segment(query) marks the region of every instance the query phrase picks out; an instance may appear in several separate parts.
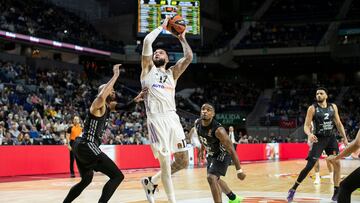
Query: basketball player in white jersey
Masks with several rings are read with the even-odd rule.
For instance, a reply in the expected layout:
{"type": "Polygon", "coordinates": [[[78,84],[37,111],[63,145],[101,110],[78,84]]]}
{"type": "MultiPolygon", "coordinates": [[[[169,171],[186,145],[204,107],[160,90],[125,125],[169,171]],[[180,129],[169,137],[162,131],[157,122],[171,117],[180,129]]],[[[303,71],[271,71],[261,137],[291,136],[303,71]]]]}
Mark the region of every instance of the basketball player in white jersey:
{"type": "Polygon", "coordinates": [[[175,196],[171,175],[172,171],[171,162],[171,154],[181,151],[186,150],[185,135],[179,117],[176,113],[175,96],[175,88],[178,79],[192,61],[193,55],[192,51],[185,38],[185,31],[177,37],[183,47],[184,57],[177,61],[175,65],[167,69],[166,66],[169,61],[168,53],[162,49],[156,49],[153,53],[152,44],[164,28],[165,30],[170,17],[166,17],[163,24],[148,34],[144,40],[142,54],[142,61],[141,83],[143,88],[148,88],[148,93],[144,100],[147,117],[147,123],[151,145],[154,155],[160,162],[161,171],[153,177],[142,179],[142,183],[146,193],[149,202],[154,202],[153,195],[156,188],[154,181],[161,177],[169,203],[176,203],[175,196]]]}

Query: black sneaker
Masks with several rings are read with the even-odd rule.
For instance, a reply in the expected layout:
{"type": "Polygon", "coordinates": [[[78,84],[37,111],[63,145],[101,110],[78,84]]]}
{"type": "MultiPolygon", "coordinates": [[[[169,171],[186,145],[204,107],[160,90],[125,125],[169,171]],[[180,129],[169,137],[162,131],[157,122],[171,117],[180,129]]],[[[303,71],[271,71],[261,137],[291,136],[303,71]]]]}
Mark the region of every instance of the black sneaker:
{"type": "Polygon", "coordinates": [[[331,199],[332,201],[337,202],[339,194],[339,189],[335,190],[333,195],[331,199]]]}

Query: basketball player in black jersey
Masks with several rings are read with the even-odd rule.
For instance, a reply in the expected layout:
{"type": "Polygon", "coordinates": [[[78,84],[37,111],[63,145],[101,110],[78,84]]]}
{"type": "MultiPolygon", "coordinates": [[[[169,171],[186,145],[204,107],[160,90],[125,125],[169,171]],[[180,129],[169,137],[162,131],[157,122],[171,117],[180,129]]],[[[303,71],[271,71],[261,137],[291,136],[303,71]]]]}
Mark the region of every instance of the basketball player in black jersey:
{"type": "Polygon", "coordinates": [[[200,141],[202,145],[206,150],[207,154],[207,179],[210,186],[213,199],[215,203],[221,203],[222,199],[221,192],[223,192],[227,195],[229,199],[229,203],[238,203],[242,201],[241,197],[234,194],[230,189],[226,183],[219,176],[226,176],[227,169],[232,159],[235,165],[237,172],[237,178],[243,181],[246,175],[241,168],[239,159],[231,141],[224,127],[218,122],[214,119],[215,113],[214,106],[208,103],[204,103],[201,108],[201,118],[196,121],[194,127],[198,135],[200,141]]]}
{"type": "Polygon", "coordinates": [[[74,152],[77,164],[81,177],[81,181],[72,187],[63,202],[68,203],[72,202],[75,198],[79,196],[84,189],[92,182],[94,171],[99,171],[107,175],[110,179],[104,186],[101,197],[98,202],[103,203],[108,202],[108,201],[124,178],[123,174],[113,161],[104,153],[99,149],[103,132],[105,130],[110,111],[121,110],[126,110],[132,107],[134,103],[142,101],[145,93],[146,95],[146,88],[136,97],[130,102],[128,104],[122,105],[114,101],[115,97],[115,93],[113,87],[120,73],[119,68],[122,65],[118,64],[113,67],[113,76],[107,83],[100,86],[98,90],[98,94],[96,98],[92,103],[89,112],[85,121],[82,136],[77,138],[72,146],[73,152],[74,152]]]}
{"type": "MultiPolygon", "coordinates": [[[[340,203],[350,203],[351,201],[351,196],[352,192],[356,190],[358,188],[360,188],[360,167],[358,167],[340,183],[339,194],[337,202],[340,203]]],[[[352,153],[356,151],[360,148],[360,130],[359,130],[356,137],[354,141],[337,156],[332,155],[327,158],[330,162],[335,162],[340,160],[345,157],[349,156],[352,153]]]]}
{"type": "MultiPolygon", "coordinates": [[[[339,115],[337,106],[335,104],[327,102],[327,89],[321,87],[316,90],[316,102],[308,108],[304,126],[304,133],[308,136],[308,140],[313,143],[308,155],[307,159],[307,163],[304,169],[300,173],[293,187],[289,190],[287,198],[288,202],[292,202],[297,188],[302,181],[303,181],[314,166],[317,161],[324,150],[328,156],[331,155],[335,155],[339,153],[338,142],[337,144],[335,126],[343,138],[346,145],[348,143],[344,128],[341,122],[339,115]],[[313,134],[311,131],[312,127],[311,122],[313,122],[313,134]]],[[[332,199],[334,201],[336,201],[338,196],[340,177],[340,162],[335,160],[332,164],[334,169],[334,193],[332,199]]]]}

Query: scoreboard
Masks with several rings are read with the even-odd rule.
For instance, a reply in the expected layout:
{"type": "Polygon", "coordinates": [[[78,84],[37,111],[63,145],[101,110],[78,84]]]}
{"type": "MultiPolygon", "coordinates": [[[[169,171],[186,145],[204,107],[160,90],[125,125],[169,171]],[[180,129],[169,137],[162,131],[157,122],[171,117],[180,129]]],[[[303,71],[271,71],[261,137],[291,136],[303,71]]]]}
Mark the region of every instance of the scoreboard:
{"type": "MultiPolygon", "coordinates": [[[[187,28],[187,36],[200,36],[200,0],[138,0],[138,15],[137,32],[139,36],[145,35],[162,24],[162,22],[166,15],[173,16],[177,14],[181,16],[184,20],[186,24],[187,28]]],[[[166,34],[171,34],[164,30],[163,33],[166,34]]]]}

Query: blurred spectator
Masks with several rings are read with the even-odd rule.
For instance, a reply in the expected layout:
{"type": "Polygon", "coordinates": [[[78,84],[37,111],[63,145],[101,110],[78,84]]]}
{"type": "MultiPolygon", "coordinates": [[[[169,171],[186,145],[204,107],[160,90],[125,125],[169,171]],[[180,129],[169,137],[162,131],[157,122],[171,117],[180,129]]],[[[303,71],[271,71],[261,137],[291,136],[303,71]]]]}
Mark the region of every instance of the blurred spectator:
{"type": "Polygon", "coordinates": [[[222,111],[228,109],[238,109],[240,108],[245,111],[247,110],[251,110],[255,104],[260,93],[260,89],[256,88],[254,84],[242,84],[227,82],[214,82],[210,83],[207,83],[205,87],[201,87],[197,88],[195,92],[190,96],[190,100],[200,106],[201,105],[206,102],[210,102],[214,104],[217,111],[222,111]]]}
{"type": "Polygon", "coordinates": [[[242,135],[244,136],[240,137],[239,142],[239,144],[248,144],[249,142],[247,136],[248,135],[242,135]]]}
{"type": "Polygon", "coordinates": [[[32,145],[32,143],[30,137],[28,133],[25,133],[21,143],[21,145],[32,145]]]}
{"type": "Polygon", "coordinates": [[[12,137],[11,136],[11,135],[8,131],[5,135],[5,138],[3,138],[2,143],[2,145],[15,145],[15,143],[12,137]]]}
{"type": "Polygon", "coordinates": [[[314,46],[318,44],[328,28],[329,24],[294,24],[296,23],[289,24],[285,24],[281,22],[277,23],[271,22],[254,22],[250,28],[247,34],[241,41],[237,46],[237,48],[262,48],[291,47],[314,46]]]}
{"type": "MultiPolygon", "coordinates": [[[[92,25],[79,17],[75,14],[55,5],[51,4],[50,1],[34,0],[29,0],[25,2],[20,0],[2,0],[0,7],[0,29],[13,32],[35,36],[58,41],[67,42],[80,45],[112,51],[120,53],[124,53],[124,46],[123,42],[110,40],[103,35],[97,32],[92,25]]],[[[15,77],[14,71],[8,72],[8,77],[11,78],[15,77]]]]}

